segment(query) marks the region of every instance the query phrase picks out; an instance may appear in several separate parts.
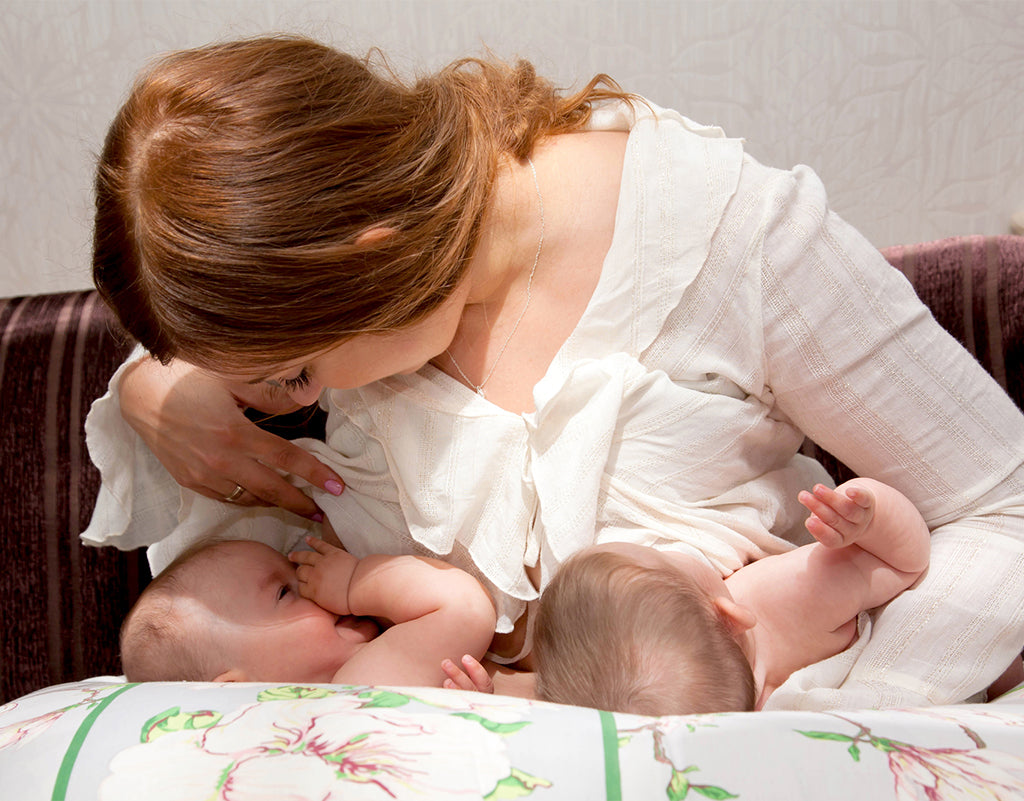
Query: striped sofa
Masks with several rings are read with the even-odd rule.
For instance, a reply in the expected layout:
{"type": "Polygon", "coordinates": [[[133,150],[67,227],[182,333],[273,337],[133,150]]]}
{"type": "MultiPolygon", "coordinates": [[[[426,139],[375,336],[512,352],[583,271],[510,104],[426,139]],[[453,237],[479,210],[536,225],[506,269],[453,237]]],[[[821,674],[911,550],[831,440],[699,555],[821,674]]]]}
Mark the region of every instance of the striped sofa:
{"type": "MultiPolygon", "coordinates": [[[[0,703],[45,686],[119,672],[117,633],[121,619],[149,578],[144,554],[81,546],[77,535],[89,521],[99,477],[88,459],[82,426],[91,401],[104,391],[107,379],[129,350],[129,344],[116,335],[111,317],[93,291],[0,299],[0,392],[3,428],[0,438],[0,520],[0,595],[2,654],[0,665],[0,703]]],[[[966,346],[1024,409],[1024,236],[958,237],[886,250],[884,255],[907,275],[939,321],[966,346]]],[[[809,443],[808,450],[822,458],[839,479],[845,468],[809,443]]],[[[285,420],[282,427],[293,437],[303,433],[285,420]]]]}

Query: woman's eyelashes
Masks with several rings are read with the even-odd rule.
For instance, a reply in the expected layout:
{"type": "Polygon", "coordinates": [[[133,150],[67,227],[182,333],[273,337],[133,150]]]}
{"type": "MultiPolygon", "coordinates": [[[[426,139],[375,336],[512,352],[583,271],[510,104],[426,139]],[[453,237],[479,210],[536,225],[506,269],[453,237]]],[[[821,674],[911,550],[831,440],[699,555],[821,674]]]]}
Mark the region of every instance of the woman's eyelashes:
{"type": "Polygon", "coordinates": [[[264,383],[272,387],[288,392],[301,390],[308,386],[311,380],[308,369],[304,367],[295,377],[291,378],[269,379],[265,379],[264,383]]]}
{"type": "Polygon", "coordinates": [[[305,388],[309,385],[311,378],[307,368],[303,368],[294,378],[282,378],[280,381],[281,386],[287,391],[297,391],[305,388]]]}
{"type": "Polygon", "coordinates": [[[291,587],[288,585],[282,585],[279,589],[277,597],[279,601],[286,597],[291,591],[291,587]]]}

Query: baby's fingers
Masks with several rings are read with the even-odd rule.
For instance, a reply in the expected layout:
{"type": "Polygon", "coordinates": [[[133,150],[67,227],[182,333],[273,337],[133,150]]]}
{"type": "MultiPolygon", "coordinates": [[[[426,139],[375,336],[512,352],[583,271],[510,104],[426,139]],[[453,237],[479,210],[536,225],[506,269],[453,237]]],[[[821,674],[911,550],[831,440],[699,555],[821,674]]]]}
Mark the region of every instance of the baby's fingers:
{"type": "Polygon", "coordinates": [[[447,689],[457,689],[493,693],[494,689],[493,682],[480,662],[469,655],[465,655],[462,659],[462,664],[461,668],[449,659],[442,660],[442,669],[448,677],[444,682],[442,686],[447,689]]]}
{"type": "Polygon", "coordinates": [[[345,550],[325,541],[321,538],[310,535],[306,535],[305,540],[306,544],[310,546],[317,554],[326,556],[338,551],[345,550]]]}
{"type": "Polygon", "coordinates": [[[869,523],[872,517],[871,496],[854,485],[838,491],[820,484],[815,486],[812,493],[802,491],[797,498],[812,514],[807,523],[807,528],[820,542],[828,547],[840,547],[859,535],[869,523]]]}
{"type": "Polygon", "coordinates": [[[297,565],[302,565],[315,566],[322,558],[321,554],[313,551],[299,550],[289,552],[288,558],[291,562],[297,565]]]}
{"type": "Polygon", "coordinates": [[[448,678],[445,679],[442,685],[445,689],[476,690],[472,682],[466,674],[450,659],[443,659],[441,665],[442,669],[448,678]]]}

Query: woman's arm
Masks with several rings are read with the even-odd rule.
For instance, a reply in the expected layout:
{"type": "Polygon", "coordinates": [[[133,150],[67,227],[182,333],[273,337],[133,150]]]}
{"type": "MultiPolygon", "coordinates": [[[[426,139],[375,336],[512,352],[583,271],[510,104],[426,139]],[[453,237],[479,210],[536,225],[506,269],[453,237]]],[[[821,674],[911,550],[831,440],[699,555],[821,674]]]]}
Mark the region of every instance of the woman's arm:
{"type": "Polygon", "coordinates": [[[888,265],[875,248],[827,209],[823,188],[809,169],[780,174],[747,164],[744,181],[771,187],[762,200],[763,215],[752,224],[764,232],[757,258],[763,321],[764,396],[774,403],[774,415],[783,416],[857,472],[895,486],[919,509],[932,531],[932,566],[913,592],[898,596],[875,621],[871,639],[838,693],[824,693],[822,704],[855,706],[958,702],[981,690],[999,675],[1024,642],[1024,416],[983,368],[932,318],[904,277],[888,265]]]}

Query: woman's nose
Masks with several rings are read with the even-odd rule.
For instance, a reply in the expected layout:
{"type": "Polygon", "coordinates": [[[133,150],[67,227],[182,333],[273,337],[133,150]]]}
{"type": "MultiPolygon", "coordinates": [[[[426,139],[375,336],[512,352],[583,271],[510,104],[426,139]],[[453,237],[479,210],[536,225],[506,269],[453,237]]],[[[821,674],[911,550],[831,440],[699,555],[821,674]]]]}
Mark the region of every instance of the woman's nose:
{"type": "Polygon", "coordinates": [[[288,391],[288,395],[292,398],[293,401],[301,406],[309,406],[317,401],[323,389],[323,385],[321,383],[311,379],[306,385],[300,388],[288,391]]]}

